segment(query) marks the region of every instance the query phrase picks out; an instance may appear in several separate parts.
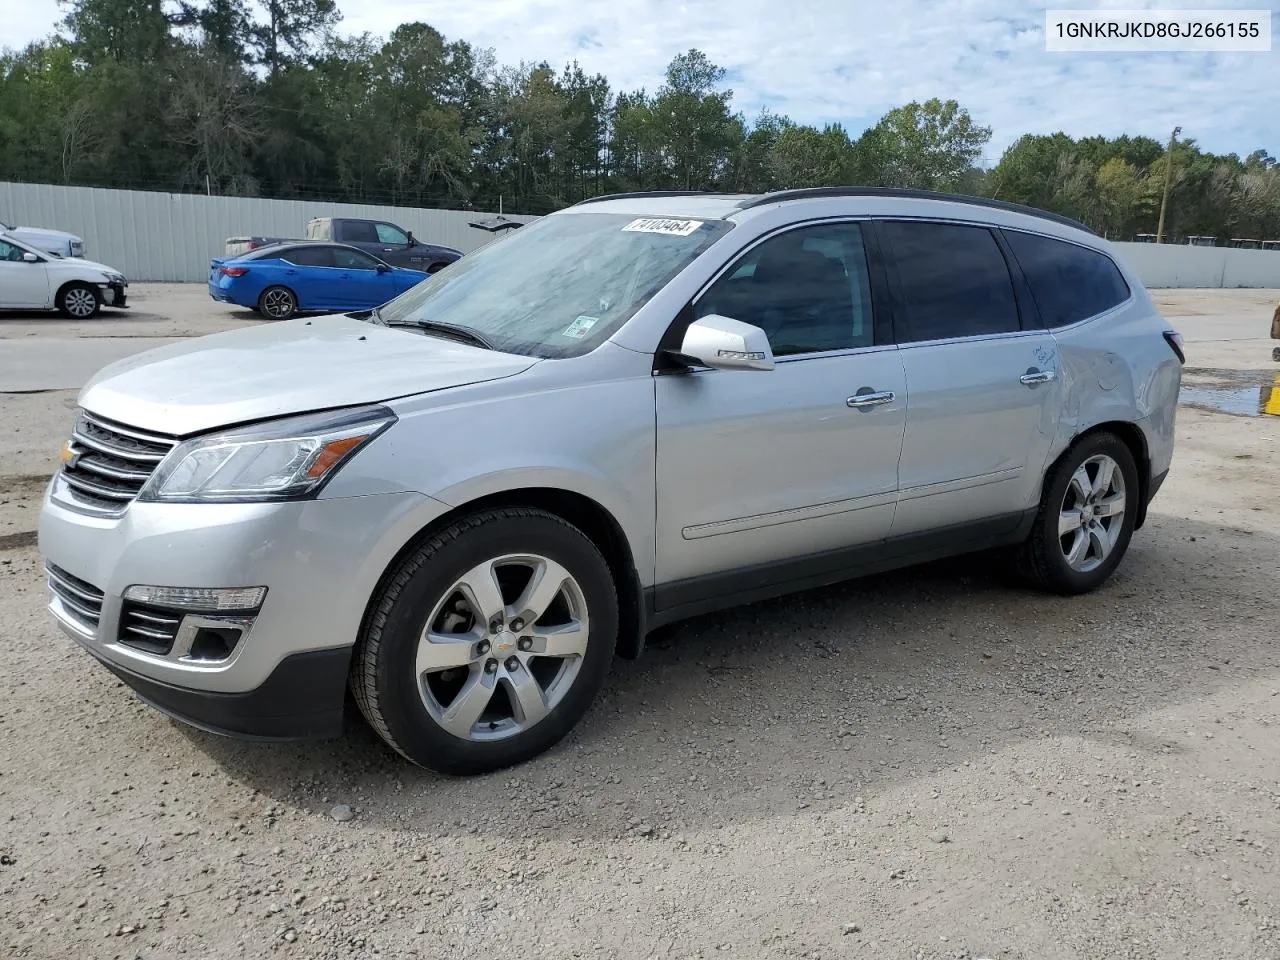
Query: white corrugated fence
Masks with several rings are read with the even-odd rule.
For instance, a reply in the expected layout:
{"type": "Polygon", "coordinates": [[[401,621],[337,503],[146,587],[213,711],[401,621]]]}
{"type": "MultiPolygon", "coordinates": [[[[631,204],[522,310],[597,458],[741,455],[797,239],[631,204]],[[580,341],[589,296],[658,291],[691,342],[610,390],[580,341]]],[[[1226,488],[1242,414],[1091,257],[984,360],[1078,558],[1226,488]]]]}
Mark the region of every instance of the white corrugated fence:
{"type": "MultiPolygon", "coordinates": [[[[9,224],[66,231],[85,238],[87,258],[118,268],[132,281],[207,281],[210,258],[223,256],[227,237],[250,235],[304,238],[307,222],[314,217],[345,217],[385,220],[412,231],[423,242],[443,244],[468,252],[494,239],[494,234],[466,226],[468,222],[493,215],[485,212],[149,192],[39,184],[0,182],[0,220],[9,224]]],[[[534,217],[508,215],[508,219],[526,223],[534,217]]]]}

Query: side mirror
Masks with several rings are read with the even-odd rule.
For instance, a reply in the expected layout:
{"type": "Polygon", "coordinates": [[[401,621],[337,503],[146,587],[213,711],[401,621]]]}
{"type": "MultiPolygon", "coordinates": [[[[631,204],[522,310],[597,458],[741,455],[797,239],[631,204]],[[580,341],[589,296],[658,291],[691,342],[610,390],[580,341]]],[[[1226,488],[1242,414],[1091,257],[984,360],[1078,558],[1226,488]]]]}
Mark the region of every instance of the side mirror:
{"type": "Polygon", "coordinates": [[[379,263],[376,268],[376,271],[381,274],[388,272],[392,269],[388,264],[384,263],[379,263]]]}
{"type": "Polygon", "coordinates": [[[41,259],[36,254],[29,252],[24,252],[22,260],[27,263],[37,263],[41,259]]]}
{"type": "Polygon", "coordinates": [[[412,247],[418,245],[418,243],[411,230],[407,234],[408,246],[412,247]]]}
{"type": "Polygon", "coordinates": [[[680,351],[681,357],[686,361],[716,369],[727,369],[769,371],[774,369],[774,359],[767,335],[758,327],[724,316],[712,314],[694,321],[686,330],[680,351]]]}

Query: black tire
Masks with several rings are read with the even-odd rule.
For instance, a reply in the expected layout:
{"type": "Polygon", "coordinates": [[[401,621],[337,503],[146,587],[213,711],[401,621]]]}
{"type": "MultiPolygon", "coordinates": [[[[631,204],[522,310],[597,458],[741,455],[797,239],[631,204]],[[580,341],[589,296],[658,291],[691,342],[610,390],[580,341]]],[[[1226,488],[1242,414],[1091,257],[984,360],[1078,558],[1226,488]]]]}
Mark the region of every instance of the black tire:
{"type": "Polygon", "coordinates": [[[97,288],[87,283],[73,282],[65,285],[57,294],[56,305],[59,311],[68,318],[81,320],[93,318],[100,312],[102,304],[101,295],[97,288]]]}
{"type": "Polygon", "coordinates": [[[264,316],[271,320],[284,321],[292,318],[298,312],[298,302],[296,294],[286,286],[275,285],[265,289],[260,296],[257,307],[258,311],[264,316]]]}
{"type": "Polygon", "coordinates": [[[554,746],[578,723],[596,697],[610,666],[618,635],[618,604],[616,588],[607,563],[591,540],[575,527],[553,514],[528,507],[487,510],[460,519],[415,548],[391,572],[374,598],[353,655],[350,685],[362,715],[387,743],[410,761],[441,773],[463,776],[484,773],[527,761],[554,746]],[[504,739],[485,741],[457,737],[438,724],[424,703],[415,669],[418,640],[432,612],[465,571],[500,556],[532,552],[561,564],[579,585],[588,613],[587,647],[576,676],[561,699],[539,722],[504,739]]]}
{"type": "Polygon", "coordinates": [[[1043,590],[1064,595],[1077,595],[1095,590],[1110,577],[1125,555],[1133,533],[1139,506],[1140,489],[1137,469],[1133,455],[1127,444],[1114,434],[1102,432],[1082,437],[1055,465],[1046,478],[1040,505],[1031,533],[1016,553],[1017,569],[1024,579],[1043,590]],[[1110,551],[1098,565],[1088,570],[1076,570],[1069,564],[1059,529],[1059,521],[1073,476],[1082,465],[1099,455],[1109,457],[1119,469],[1124,483],[1125,507],[1117,537],[1110,551]]]}

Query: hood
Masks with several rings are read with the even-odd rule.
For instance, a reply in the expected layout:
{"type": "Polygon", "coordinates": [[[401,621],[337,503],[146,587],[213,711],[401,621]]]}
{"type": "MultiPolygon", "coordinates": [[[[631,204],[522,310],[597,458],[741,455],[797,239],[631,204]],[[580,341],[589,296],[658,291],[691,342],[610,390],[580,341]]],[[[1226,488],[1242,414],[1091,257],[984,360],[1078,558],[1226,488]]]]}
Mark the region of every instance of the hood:
{"type": "Polygon", "coordinates": [[[16,227],[8,232],[21,238],[37,238],[50,240],[83,242],[82,237],[66,232],[41,228],[23,227],[16,227]]]}
{"type": "Polygon", "coordinates": [[[105,273],[122,275],[122,272],[116,268],[105,264],[81,258],[71,257],[60,257],[55,262],[67,264],[82,268],[101,271],[105,273]]]}
{"type": "Polygon", "coordinates": [[[93,413],[131,426],[181,436],[258,419],[387,400],[512,376],[532,367],[538,358],[500,353],[404,329],[377,326],[342,315],[273,323],[191,339],[140,353],[104,367],[83,388],[78,402],[93,413]]]}

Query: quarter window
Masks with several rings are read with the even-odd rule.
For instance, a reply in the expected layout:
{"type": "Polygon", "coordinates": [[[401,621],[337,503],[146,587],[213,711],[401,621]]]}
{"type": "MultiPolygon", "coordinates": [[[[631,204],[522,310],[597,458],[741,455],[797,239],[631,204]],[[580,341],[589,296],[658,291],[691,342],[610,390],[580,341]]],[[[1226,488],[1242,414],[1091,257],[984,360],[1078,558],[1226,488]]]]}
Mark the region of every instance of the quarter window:
{"type": "Polygon", "coordinates": [[[1011,278],[1005,259],[993,234],[986,227],[924,222],[885,222],[879,225],[896,265],[900,311],[895,314],[896,335],[899,343],[989,335],[1019,330],[1020,322],[1011,278]]]}
{"type": "Polygon", "coordinates": [[[857,223],[831,223],[798,228],[765,241],[745,254],[696,302],[695,317],[719,314],[759,327],[767,333],[774,354],[781,356],[872,346],[874,334],[867,263],[861,228],[857,223]]]}
{"type": "Polygon", "coordinates": [[[1102,253],[1075,244],[1033,234],[1005,229],[1005,236],[1027,280],[1043,322],[1049,329],[1078,322],[1111,309],[1129,298],[1130,289],[1113,261],[1102,253]]]}

